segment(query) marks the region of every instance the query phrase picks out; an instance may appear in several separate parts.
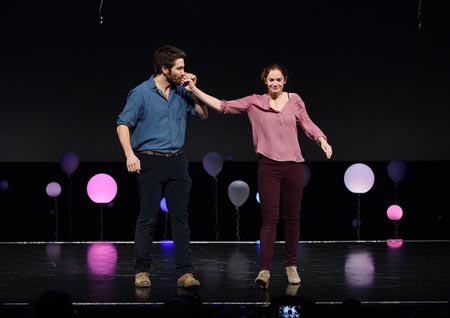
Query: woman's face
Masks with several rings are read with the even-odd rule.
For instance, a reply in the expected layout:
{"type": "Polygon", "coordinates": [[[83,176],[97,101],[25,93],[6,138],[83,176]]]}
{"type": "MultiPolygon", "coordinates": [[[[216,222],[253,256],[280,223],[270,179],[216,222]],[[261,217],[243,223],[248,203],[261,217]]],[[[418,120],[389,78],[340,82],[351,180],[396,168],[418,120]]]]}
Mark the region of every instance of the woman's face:
{"type": "Polygon", "coordinates": [[[282,73],[279,69],[272,69],[268,74],[265,83],[267,86],[269,95],[270,94],[274,94],[283,92],[283,88],[286,83],[286,80],[282,73]]]}

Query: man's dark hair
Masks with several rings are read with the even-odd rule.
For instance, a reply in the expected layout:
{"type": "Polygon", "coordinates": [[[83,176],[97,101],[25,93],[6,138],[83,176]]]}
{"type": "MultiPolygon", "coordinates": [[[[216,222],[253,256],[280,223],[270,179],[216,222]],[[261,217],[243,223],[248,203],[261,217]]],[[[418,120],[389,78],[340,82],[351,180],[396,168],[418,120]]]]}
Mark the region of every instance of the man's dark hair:
{"type": "Polygon", "coordinates": [[[185,59],[186,55],[185,51],[171,45],[164,45],[157,49],[154,54],[154,66],[156,74],[162,74],[162,67],[166,67],[170,69],[173,67],[176,60],[181,58],[185,59]]]}

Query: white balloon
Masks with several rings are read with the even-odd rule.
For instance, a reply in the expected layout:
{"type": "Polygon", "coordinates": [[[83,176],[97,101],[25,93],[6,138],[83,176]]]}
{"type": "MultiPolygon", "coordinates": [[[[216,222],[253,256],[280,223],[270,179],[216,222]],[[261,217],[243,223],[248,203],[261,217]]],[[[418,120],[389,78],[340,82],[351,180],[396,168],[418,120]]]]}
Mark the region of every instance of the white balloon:
{"type": "Polygon", "coordinates": [[[349,191],[356,193],[365,193],[369,191],[372,187],[374,183],[375,178],[372,169],[368,166],[359,162],[348,167],[344,175],[344,182],[349,191]]]}
{"type": "Polygon", "coordinates": [[[238,180],[231,182],[228,188],[228,195],[231,201],[236,207],[240,207],[241,205],[245,203],[248,198],[250,192],[250,188],[246,182],[239,180],[238,180]]]}

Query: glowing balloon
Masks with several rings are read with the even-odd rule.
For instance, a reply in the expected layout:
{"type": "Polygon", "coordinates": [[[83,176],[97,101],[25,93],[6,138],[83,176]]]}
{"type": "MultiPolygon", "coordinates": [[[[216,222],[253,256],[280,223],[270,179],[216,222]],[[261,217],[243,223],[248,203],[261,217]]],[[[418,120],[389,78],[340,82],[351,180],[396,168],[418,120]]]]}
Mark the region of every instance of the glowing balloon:
{"type": "Polygon", "coordinates": [[[0,189],[3,190],[7,190],[9,188],[9,184],[7,180],[1,180],[0,183],[0,189]]]}
{"type": "Polygon", "coordinates": [[[389,219],[393,221],[397,221],[401,219],[403,214],[402,208],[400,206],[396,205],[392,205],[388,207],[387,211],[387,215],[389,219]]]}
{"type": "Polygon", "coordinates": [[[46,191],[47,195],[53,198],[57,197],[60,195],[61,191],[61,186],[56,182],[50,182],[46,187],[46,191]]]}
{"type": "Polygon", "coordinates": [[[372,169],[368,166],[359,162],[348,167],[344,175],[344,182],[349,191],[353,193],[365,193],[369,191],[372,187],[374,183],[375,178],[372,169]]]}
{"type": "Polygon", "coordinates": [[[398,248],[402,246],[403,244],[403,240],[401,239],[388,239],[387,242],[387,246],[391,248],[398,248]]]}
{"type": "Polygon", "coordinates": [[[166,203],[166,199],[164,198],[162,198],[160,202],[160,209],[164,212],[168,212],[168,209],[166,203]]]}
{"type": "Polygon", "coordinates": [[[90,245],[87,254],[87,259],[88,267],[91,273],[95,275],[102,276],[107,276],[114,275],[117,263],[118,257],[118,253],[116,248],[114,244],[110,243],[94,243],[90,245]]]}
{"type": "Polygon", "coordinates": [[[345,265],[344,269],[347,286],[348,285],[355,287],[368,287],[372,285],[374,280],[375,272],[375,268],[373,259],[369,252],[353,252],[348,255],[345,261],[345,265]]]}
{"type": "Polygon", "coordinates": [[[205,170],[208,174],[214,177],[215,177],[219,174],[222,169],[223,165],[223,159],[222,157],[219,153],[215,152],[210,152],[206,154],[205,154],[202,160],[202,163],[205,170]]]}
{"type": "Polygon", "coordinates": [[[79,157],[76,153],[72,152],[65,152],[60,156],[59,161],[60,165],[63,171],[69,176],[70,176],[75,172],[78,167],[79,163],[79,157]]]}
{"type": "Polygon", "coordinates": [[[304,186],[307,186],[310,180],[311,176],[311,171],[309,166],[305,164],[303,164],[304,170],[304,186]]]}
{"type": "Polygon", "coordinates": [[[387,172],[390,178],[394,183],[398,183],[402,181],[406,174],[406,166],[405,162],[399,160],[389,161],[387,168],[387,172]]]}
{"type": "Polygon", "coordinates": [[[239,180],[238,180],[231,182],[228,188],[228,194],[229,198],[233,204],[237,207],[240,207],[247,199],[249,195],[250,190],[248,185],[246,182],[239,180]]]}
{"type": "Polygon", "coordinates": [[[93,202],[98,203],[108,203],[112,201],[115,197],[117,193],[117,184],[115,180],[108,174],[101,173],[93,176],[89,181],[87,185],[87,191],[88,195],[93,202]]]}

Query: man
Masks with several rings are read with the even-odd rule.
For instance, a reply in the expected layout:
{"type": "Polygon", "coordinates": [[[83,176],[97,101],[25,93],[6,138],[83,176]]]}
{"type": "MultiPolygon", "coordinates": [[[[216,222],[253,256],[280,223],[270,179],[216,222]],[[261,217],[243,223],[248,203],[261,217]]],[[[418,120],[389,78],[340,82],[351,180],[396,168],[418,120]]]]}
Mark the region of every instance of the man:
{"type": "Polygon", "coordinates": [[[117,134],[126,158],[127,171],[137,174],[140,196],[140,210],[135,229],[135,286],[140,287],[151,287],[150,270],[152,262],[151,249],[161,196],[165,196],[170,215],[173,239],[175,247],[175,262],[178,287],[189,287],[201,285],[194,277],[190,254],[190,231],[187,215],[187,210],[191,181],[188,170],[188,164],[183,152],[187,114],[203,119],[208,117],[207,107],[199,103],[181,84],[191,81],[197,82],[193,74],[185,72],[185,51],[167,44],[154,51],[155,74],[129,92],[126,103],[117,120],[117,134]]]}

